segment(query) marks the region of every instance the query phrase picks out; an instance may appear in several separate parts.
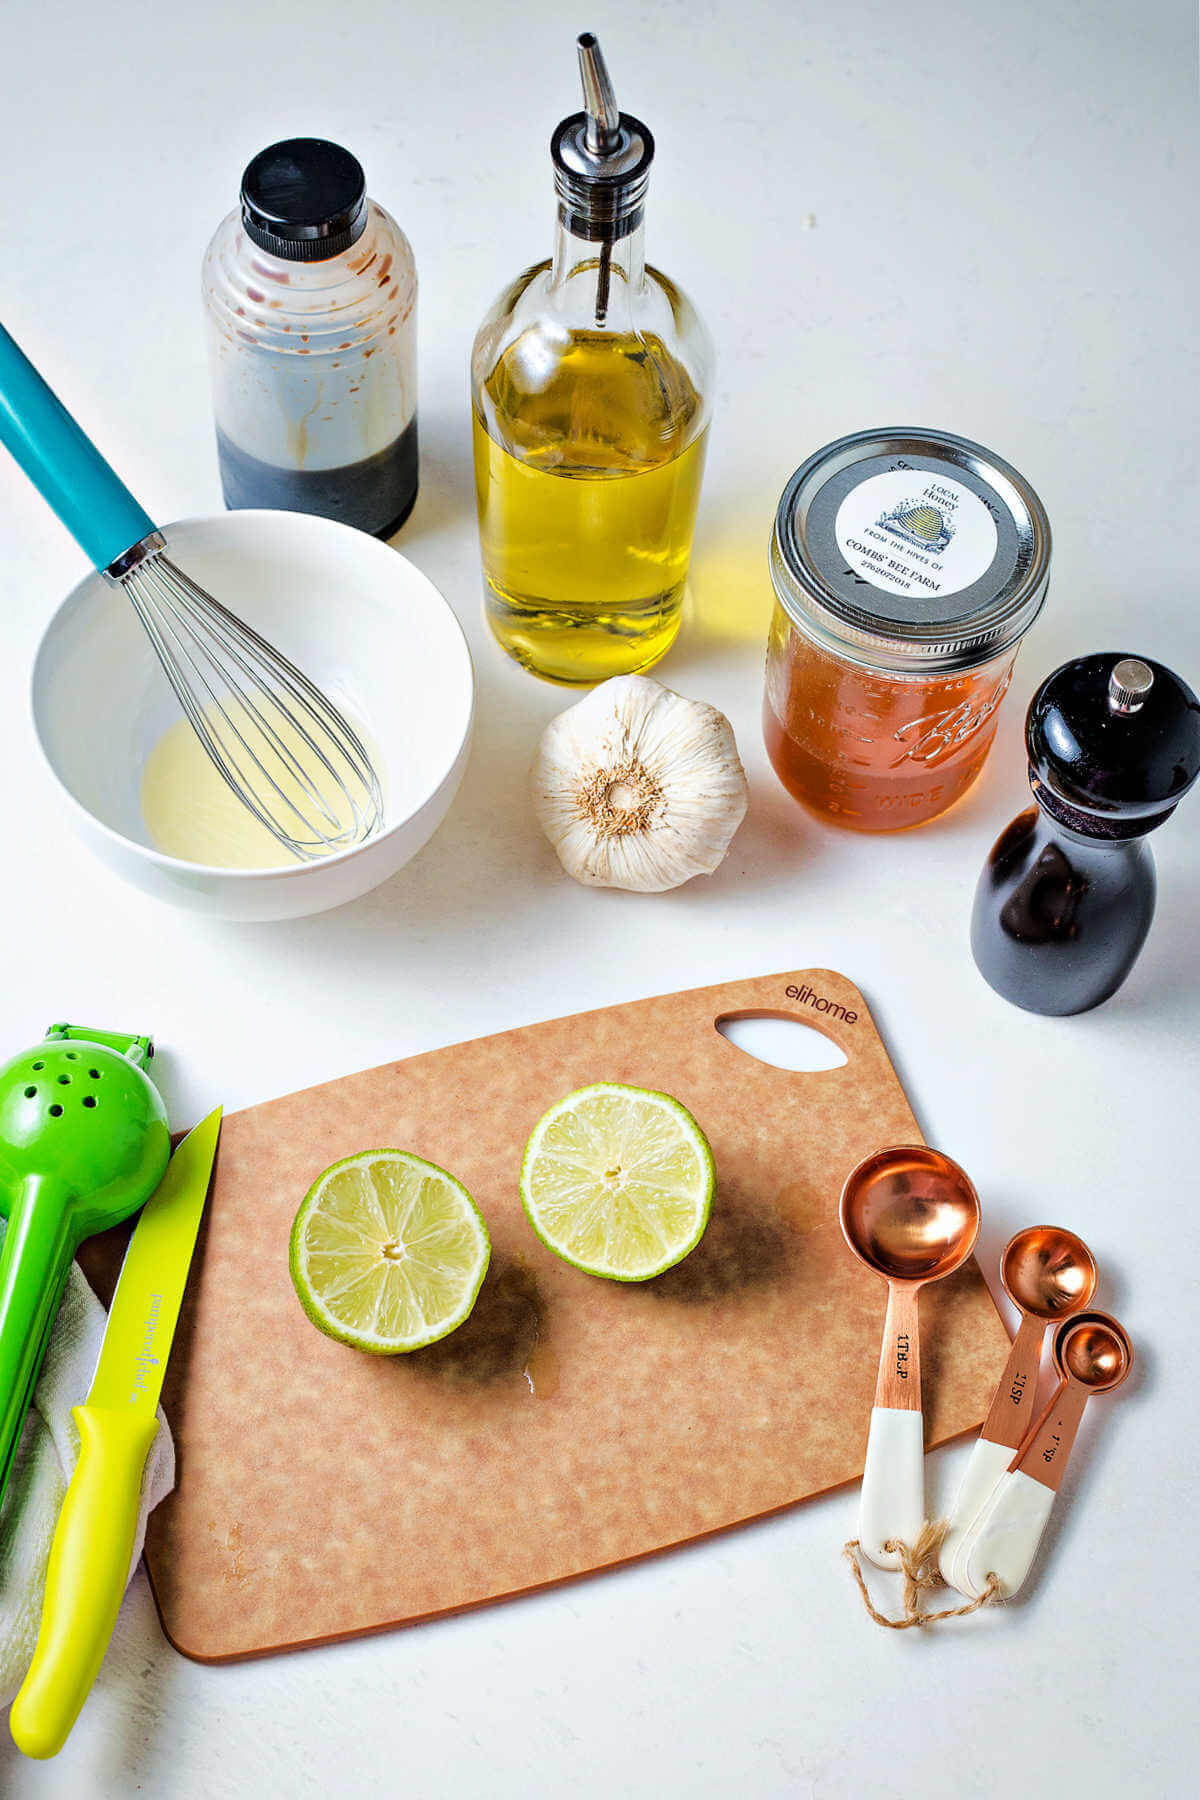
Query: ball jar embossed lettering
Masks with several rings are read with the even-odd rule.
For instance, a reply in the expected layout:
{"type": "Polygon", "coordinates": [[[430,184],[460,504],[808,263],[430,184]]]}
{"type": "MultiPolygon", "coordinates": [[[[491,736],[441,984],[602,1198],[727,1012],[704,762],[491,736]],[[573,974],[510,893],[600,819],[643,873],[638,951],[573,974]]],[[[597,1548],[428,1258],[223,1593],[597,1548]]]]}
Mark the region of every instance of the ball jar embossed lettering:
{"type": "Polygon", "coordinates": [[[768,640],[763,730],[773,767],[792,796],[831,821],[862,830],[891,830],[922,823],[949,808],[973,783],[990,748],[1020,642],[1046,598],[1050,551],[1049,524],[1035,493],[1016,471],[979,445],[943,433],[898,429],[857,434],[825,448],[797,470],[781,498],[770,551],[776,603],[768,640]]]}

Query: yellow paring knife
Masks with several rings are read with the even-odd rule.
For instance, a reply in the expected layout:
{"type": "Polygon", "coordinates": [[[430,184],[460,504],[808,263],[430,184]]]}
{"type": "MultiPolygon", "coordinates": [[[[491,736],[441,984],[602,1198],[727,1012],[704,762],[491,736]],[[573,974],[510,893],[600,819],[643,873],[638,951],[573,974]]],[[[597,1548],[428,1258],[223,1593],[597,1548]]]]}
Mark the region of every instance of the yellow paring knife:
{"type": "Polygon", "coordinates": [[[129,1576],[143,1472],[157,1429],[156,1410],[210,1179],[222,1114],[219,1107],[192,1130],[175,1151],[160,1185],[143,1210],[126,1252],[91,1389],[84,1404],[72,1410],[80,1435],[80,1457],[67,1490],[50,1551],[40,1629],[33,1660],[9,1715],[15,1745],[30,1758],[53,1757],[65,1742],[99,1671],[119,1612],[129,1576]]]}

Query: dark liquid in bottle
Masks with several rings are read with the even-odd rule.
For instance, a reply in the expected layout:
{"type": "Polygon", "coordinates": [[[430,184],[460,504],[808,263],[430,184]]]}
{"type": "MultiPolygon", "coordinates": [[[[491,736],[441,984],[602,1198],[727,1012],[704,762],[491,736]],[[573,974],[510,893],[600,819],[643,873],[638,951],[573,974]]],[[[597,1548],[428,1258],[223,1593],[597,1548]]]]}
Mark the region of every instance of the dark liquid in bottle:
{"type": "Polygon", "coordinates": [[[228,509],[267,508],[311,513],[337,520],[381,538],[390,537],[407,519],[416,500],[418,485],[418,446],[416,415],[397,438],[383,450],[355,463],[327,469],[282,468],[248,455],[218,429],[218,452],[224,499],[228,509]]]}

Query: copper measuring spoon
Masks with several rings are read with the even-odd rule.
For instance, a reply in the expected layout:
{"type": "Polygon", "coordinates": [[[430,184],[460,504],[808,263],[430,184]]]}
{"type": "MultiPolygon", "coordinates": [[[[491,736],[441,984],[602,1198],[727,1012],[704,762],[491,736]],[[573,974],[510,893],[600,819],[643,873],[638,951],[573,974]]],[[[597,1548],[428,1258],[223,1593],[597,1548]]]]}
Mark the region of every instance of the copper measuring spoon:
{"type": "Polygon", "coordinates": [[[1046,1327],[1091,1305],[1097,1280],[1095,1260],[1082,1240],[1068,1229],[1039,1225],[1015,1233],[1001,1255],[1001,1280],[1007,1296],[1023,1315],[982,1430],[972,1451],[950,1515],[949,1528],[939,1555],[942,1577],[957,1588],[961,1585],[970,1532],[1026,1434],[1033,1407],[1046,1327]]]}
{"type": "Polygon", "coordinates": [[[1053,1354],[1061,1382],[999,1484],[972,1534],[965,1560],[963,1591],[975,1595],[984,1591],[993,1572],[998,1578],[1000,1595],[1007,1598],[1017,1592],[1028,1575],[1060,1484],[1086,1402],[1091,1395],[1112,1391],[1127,1377],[1132,1361],[1132,1349],[1126,1331],[1110,1316],[1093,1310],[1064,1320],[1055,1334],[1053,1354]]]}
{"type": "Polygon", "coordinates": [[[945,1155],[920,1145],[883,1149],[860,1162],[846,1179],[840,1202],[841,1229],[853,1254],[888,1282],[888,1301],[861,1493],[859,1538],[863,1553],[880,1568],[900,1568],[899,1554],[883,1546],[893,1539],[915,1546],[925,1521],[923,1466],[924,1445],[918,1330],[918,1292],[925,1283],[951,1275],[970,1255],[979,1229],[980,1209],[977,1193],[963,1170],[945,1155]]]}

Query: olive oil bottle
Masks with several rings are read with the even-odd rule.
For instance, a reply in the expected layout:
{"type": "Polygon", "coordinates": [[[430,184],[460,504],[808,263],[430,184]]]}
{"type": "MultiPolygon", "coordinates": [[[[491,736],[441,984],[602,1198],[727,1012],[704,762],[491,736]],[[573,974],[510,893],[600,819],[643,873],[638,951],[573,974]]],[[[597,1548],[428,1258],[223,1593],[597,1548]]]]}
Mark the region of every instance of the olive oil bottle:
{"type": "Polygon", "coordinates": [[[586,109],[559,124],[551,144],[558,201],[558,229],[554,257],[523,273],[500,297],[477,334],[472,361],[474,455],[487,616],[501,646],[523,666],[553,681],[582,686],[649,667],[668,649],[678,630],[702,478],[711,385],[711,347],[706,330],[680,289],[644,262],[643,213],[653,141],[644,124],[617,109],[597,41],[587,33],[578,42],[586,109]]]}

